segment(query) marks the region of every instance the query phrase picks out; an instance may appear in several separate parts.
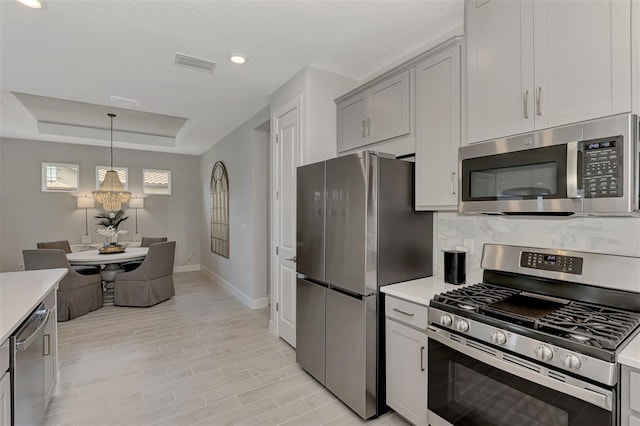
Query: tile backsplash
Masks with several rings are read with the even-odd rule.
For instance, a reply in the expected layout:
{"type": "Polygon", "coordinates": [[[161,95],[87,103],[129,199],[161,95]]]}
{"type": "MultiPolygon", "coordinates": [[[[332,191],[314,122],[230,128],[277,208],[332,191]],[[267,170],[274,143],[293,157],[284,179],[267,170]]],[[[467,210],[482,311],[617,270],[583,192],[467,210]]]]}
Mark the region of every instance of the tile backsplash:
{"type": "Polygon", "coordinates": [[[465,238],[473,238],[475,242],[475,256],[467,256],[467,273],[479,270],[483,243],[499,243],[549,248],[560,248],[564,249],[636,256],[640,256],[640,218],[618,217],[538,218],[472,215],[463,215],[452,212],[438,212],[437,217],[437,270],[440,275],[443,269],[443,255],[442,250],[453,249],[457,246],[462,246],[465,238]]]}

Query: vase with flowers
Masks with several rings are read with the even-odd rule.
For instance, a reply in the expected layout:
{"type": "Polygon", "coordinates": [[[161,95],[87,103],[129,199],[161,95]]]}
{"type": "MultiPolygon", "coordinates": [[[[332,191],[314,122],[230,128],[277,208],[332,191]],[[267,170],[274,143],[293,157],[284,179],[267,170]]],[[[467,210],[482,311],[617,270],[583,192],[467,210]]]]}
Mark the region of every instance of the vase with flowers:
{"type": "Polygon", "coordinates": [[[125,248],[124,246],[118,243],[118,239],[119,235],[124,235],[129,232],[125,230],[119,230],[117,229],[120,223],[128,219],[128,216],[124,216],[124,210],[120,210],[116,212],[108,212],[100,213],[94,217],[101,219],[97,224],[105,227],[95,230],[98,234],[105,237],[106,241],[105,245],[100,249],[100,253],[117,253],[124,252],[125,248]]]}

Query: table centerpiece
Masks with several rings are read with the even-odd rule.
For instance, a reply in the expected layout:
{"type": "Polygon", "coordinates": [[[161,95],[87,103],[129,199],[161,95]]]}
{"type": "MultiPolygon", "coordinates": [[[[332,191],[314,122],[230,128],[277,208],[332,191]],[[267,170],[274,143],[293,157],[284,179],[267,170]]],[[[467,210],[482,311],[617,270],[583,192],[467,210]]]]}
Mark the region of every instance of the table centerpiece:
{"type": "Polygon", "coordinates": [[[105,237],[106,241],[103,247],[99,249],[99,253],[104,254],[108,254],[121,253],[125,251],[125,246],[118,243],[118,236],[127,234],[129,232],[125,230],[119,230],[117,229],[120,223],[129,218],[124,216],[124,210],[120,210],[116,212],[100,213],[94,217],[101,219],[101,220],[98,224],[106,227],[95,230],[98,234],[105,237]]]}

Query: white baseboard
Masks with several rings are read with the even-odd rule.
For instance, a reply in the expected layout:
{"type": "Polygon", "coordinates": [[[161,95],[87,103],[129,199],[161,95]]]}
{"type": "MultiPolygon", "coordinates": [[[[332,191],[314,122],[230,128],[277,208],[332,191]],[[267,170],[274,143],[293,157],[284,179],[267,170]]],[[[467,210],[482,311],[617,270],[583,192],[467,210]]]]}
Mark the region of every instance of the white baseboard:
{"type": "Polygon", "coordinates": [[[174,266],[174,273],[179,273],[196,271],[200,271],[201,269],[201,265],[197,264],[198,265],[192,265],[174,266]]]}
{"type": "Polygon", "coordinates": [[[268,307],[268,300],[266,297],[257,299],[253,299],[248,296],[236,287],[231,284],[218,275],[214,272],[202,265],[200,265],[200,270],[211,279],[218,283],[230,292],[245,305],[252,309],[260,309],[268,307]]]}

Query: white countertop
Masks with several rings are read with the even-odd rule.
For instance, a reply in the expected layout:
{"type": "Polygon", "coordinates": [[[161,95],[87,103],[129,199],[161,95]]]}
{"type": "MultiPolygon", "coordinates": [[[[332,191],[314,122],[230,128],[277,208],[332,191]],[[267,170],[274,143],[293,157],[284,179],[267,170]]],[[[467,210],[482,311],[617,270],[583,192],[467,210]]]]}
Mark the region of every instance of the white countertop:
{"type": "Polygon", "coordinates": [[[57,290],[59,282],[66,274],[68,270],[64,268],[54,269],[14,272],[0,273],[0,344],[5,341],[44,299],[46,295],[53,290],[57,290]]]}
{"type": "Polygon", "coordinates": [[[634,338],[618,356],[618,362],[624,365],[640,370],[640,334],[634,338]]]}
{"type": "Polygon", "coordinates": [[[421,305],[428,306],[430,300],[437,294],[452,290],[472,284],[478,283],[482,281],[482,271],[478,271],[474,273],[467,274],[466,279],[466,283],[461,285],[455,285],[444,282],[444,276],[433,276],[380,287],[381,292],[402,299],[416,303],[421,305]]]}

